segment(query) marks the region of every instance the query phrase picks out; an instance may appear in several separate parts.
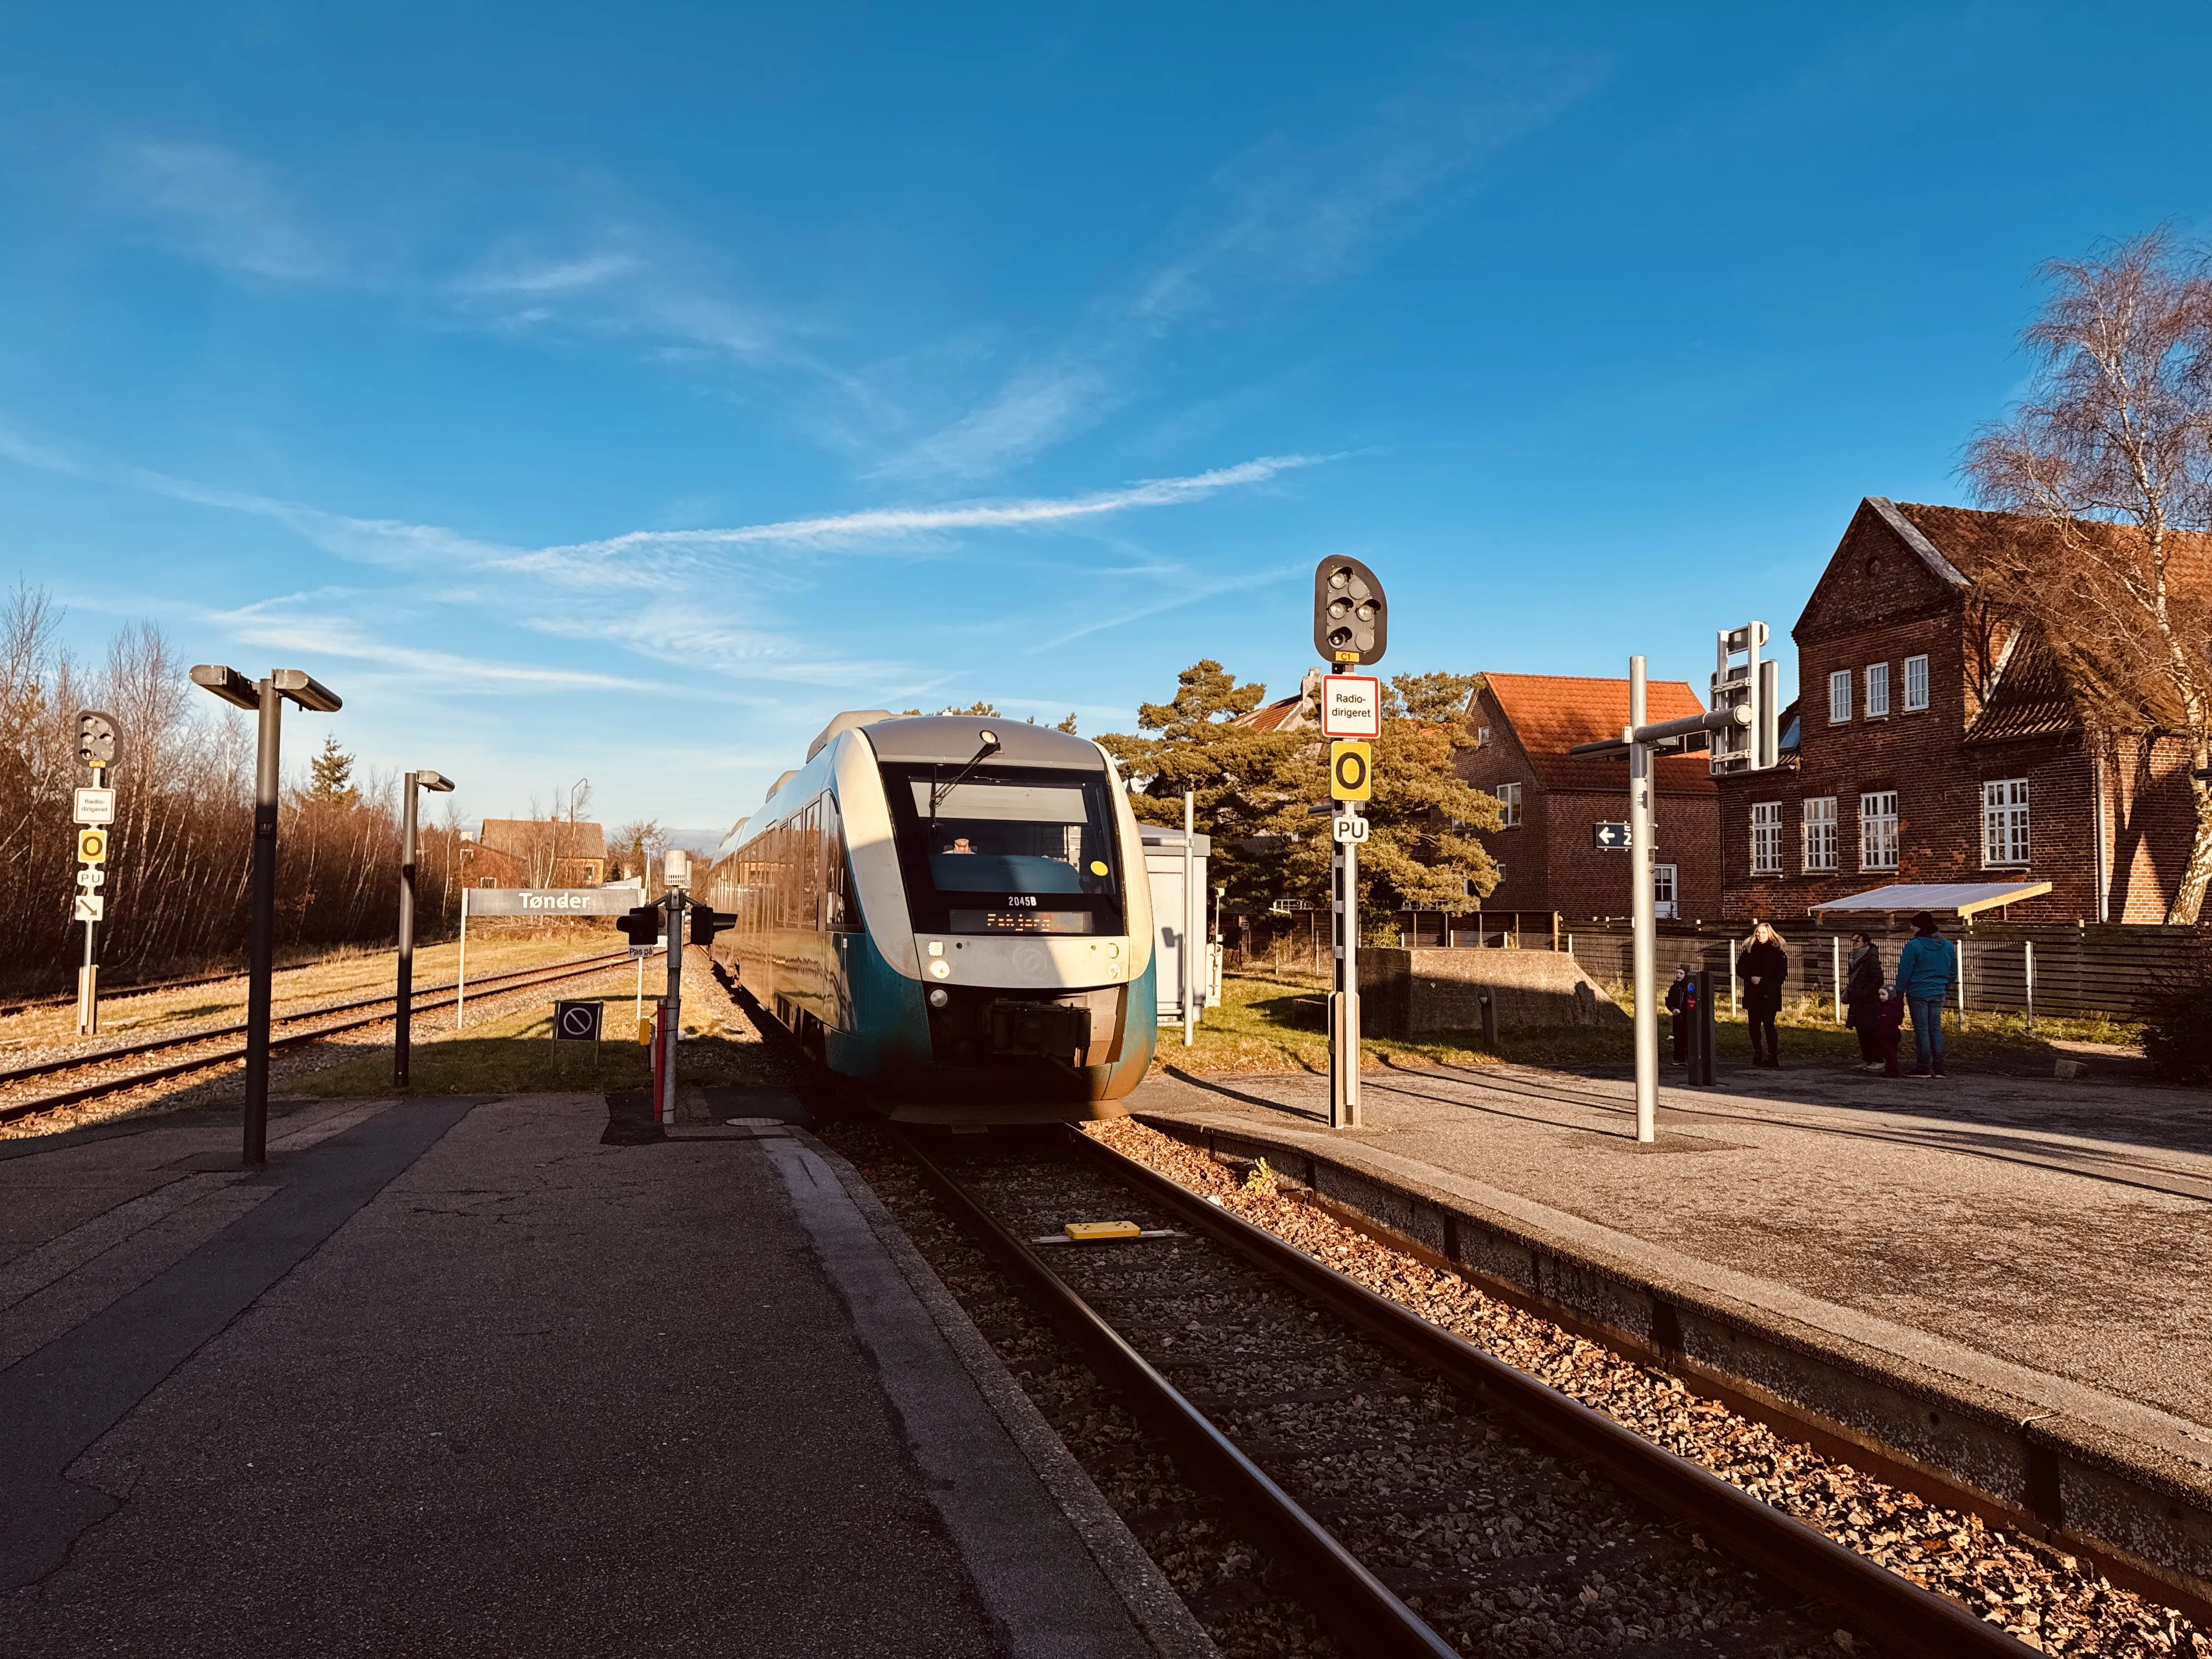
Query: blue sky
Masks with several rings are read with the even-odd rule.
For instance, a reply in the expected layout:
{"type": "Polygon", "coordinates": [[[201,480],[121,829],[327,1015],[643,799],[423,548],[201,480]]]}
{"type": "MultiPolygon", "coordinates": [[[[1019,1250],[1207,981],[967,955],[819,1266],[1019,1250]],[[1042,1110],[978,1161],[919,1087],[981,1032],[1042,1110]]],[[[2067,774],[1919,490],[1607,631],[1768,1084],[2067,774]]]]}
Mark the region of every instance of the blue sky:
{"type": "MultiPolygon", "coordinates": [[[[187,659],[308,667],[349,699],[329,726],[372,768],[436,766],[461,781],[465,815],[511,813],[588,775],[599,816],[726,827],[838,708],[968,703],[1114,731],[1201,655],[1286,692],[1310,659],[1310,569],[1325,554],[1356,552],[1382,575],[1395,610],[1387,669],[1621,673],[1630,651],[1701,684],[1714,629],[1759,615],[1784,635],[1858,496],[1960,501],[1960,447],[2017,392],[2036,262],[2165,222],[2198,234],[2212,213],[2212,100],[2161,88],[2143,64],[2203,62],[2212,36],[2203,7],[2005,5],[1853,9],[1358,6],[294,7],[216,0],[197,7],[8,8],[0,33],[0,544],[12,568],[68,605],[70,638],[93,651],[124,621],[156,621],[187,659]]],[[[291,724],[295,762],[320,733],[291,724]]]]}

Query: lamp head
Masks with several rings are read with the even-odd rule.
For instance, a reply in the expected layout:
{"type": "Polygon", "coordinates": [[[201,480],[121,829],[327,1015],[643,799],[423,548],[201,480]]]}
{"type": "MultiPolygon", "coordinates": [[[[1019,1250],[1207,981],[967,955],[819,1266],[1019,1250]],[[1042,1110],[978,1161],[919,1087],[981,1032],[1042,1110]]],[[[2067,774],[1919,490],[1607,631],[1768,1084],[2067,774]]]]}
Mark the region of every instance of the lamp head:
{"type": "Polygon", "coordinates": [[[435,793],[452,793],[455,787],[454,783],[436,771],[426,769],[410,774],[412,782],[427,790],[435,793]]]}
{"type": "Polygon", "coordinates": [[[258,691],[253,681],[229,666],[212,664],[195,665],[190,670],[190,677],[194,683],[234,706],[249,710],[258,709],[259,705],[258,691]]]}
{"type": "Polygon", "coordinates": [[[272,684],[278,693],[292,700],[303,708],[314,712],[336,712],[343,707],[341,698],[303,671],[295,669],[279,669],[271,675],[272,684]]]}

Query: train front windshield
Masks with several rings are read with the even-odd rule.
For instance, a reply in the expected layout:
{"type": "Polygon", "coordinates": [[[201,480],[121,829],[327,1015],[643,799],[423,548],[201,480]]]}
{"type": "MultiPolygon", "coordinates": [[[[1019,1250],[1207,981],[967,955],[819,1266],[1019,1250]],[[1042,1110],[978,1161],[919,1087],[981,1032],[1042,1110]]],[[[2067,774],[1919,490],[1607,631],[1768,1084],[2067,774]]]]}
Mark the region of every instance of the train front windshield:
{"type": "Polygon", "coordinates": [[[964,933],[1116,934],[1123,930],[1120,868],[1112,807],[1105,775],[1042,769],[982,769],[957,781],[958,764],[884,769],[915,925],[918,931],[964,933]]]}

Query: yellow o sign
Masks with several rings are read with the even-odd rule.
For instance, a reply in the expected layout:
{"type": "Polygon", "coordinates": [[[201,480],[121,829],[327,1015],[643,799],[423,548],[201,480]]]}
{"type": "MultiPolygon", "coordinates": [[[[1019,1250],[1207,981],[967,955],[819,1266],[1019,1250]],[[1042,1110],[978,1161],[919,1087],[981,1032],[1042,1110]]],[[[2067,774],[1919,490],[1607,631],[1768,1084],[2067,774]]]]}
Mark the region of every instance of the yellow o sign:
{"type": "Polygon", "coordinates": [[[1371,799],[1371,746],[1364,741],[1341,740],[1331,744],[1332,796],[1333,799],[1365,801],[1371,799]]]}
{"type": "Polygon", "coordinates": [[[107,847],[107,832],[100,829],[82,829],[78,831],[79,843],[78,856],[82,863],[94,864],[104,862],[107,847]]]}

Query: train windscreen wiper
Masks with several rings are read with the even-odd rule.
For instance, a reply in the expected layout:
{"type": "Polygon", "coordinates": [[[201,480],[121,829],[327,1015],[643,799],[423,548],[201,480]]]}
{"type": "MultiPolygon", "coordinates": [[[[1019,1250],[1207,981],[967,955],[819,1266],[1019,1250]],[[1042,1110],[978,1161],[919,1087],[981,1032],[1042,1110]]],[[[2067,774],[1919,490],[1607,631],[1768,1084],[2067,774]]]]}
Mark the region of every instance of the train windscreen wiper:
{"type": "Polygon", "coordinates": [[[1000,750],[1003,744],[995,732],[987,729],[979,733],[982,746],[951,781],[939,784],[936,779],[936,767],[933,765],[933,780],[929,802],[929,823],[933,831],[938,823],[938,812],[941,802],[988,757],[1000,750]]]}

